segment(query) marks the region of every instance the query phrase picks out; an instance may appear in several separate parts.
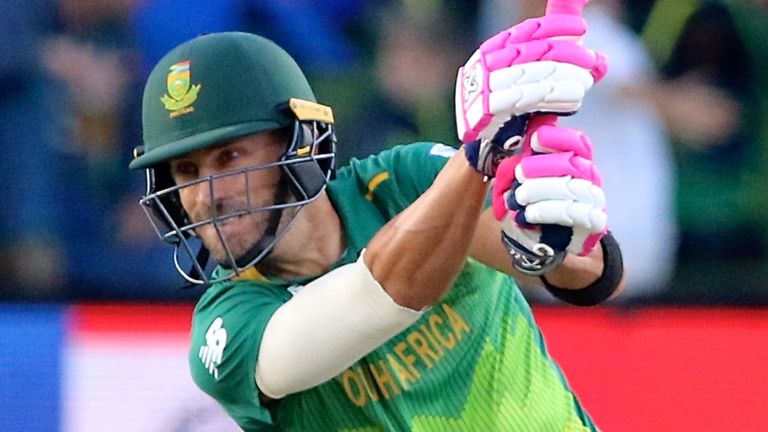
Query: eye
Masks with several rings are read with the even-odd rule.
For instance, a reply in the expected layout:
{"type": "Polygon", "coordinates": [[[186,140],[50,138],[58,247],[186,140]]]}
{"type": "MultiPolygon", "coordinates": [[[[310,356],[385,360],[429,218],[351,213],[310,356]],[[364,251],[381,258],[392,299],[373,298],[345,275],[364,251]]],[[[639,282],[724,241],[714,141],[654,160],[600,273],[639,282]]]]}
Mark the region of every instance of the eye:
{"type": "Polygon", "coordinates": [[[226,167],[233,163],[240,155],[239,151],[235,149],[223,149],[218,155],[218,162],[222,167],[226,167]]]}
{"type": "Polygon", "coordinates": [[[181,183],[185,181],[196,179],[198,175],[198,168],[196,164],[190,161],[176,161],[171,164],[171,172],[173,177],[177,183],[181,183]]]}

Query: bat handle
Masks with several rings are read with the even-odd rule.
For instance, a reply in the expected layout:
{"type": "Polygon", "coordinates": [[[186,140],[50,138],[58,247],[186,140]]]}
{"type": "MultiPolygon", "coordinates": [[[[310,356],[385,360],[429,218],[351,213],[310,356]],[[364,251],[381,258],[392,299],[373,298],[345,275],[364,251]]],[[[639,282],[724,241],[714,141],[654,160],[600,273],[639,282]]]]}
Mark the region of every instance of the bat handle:
{"type": "Polygon", "coordinates": [[[584,7],[589,0],[547,0],[545,15],[558,14],[564,14],[581,16],[584,7]]]}
{"type": "MultiPolygon", "coordinates": [[[[546,259],[548,263],[537,268],[525,268],[524,261],[516,260],[513,261],[514,266],[523,273],[536,276],[541,275],[550,270],[553,266],[559,265],[565,255],[567,244],[556,245],[557,251],[553,249],[552,245],[548,245],[542,242],[534,246],[534,250],[549,250],[556,254],[546,259]]],[[[561,14],[581,16],[584,7],[590,0],[547,0],[545,12],[545,15],[561,14]]],[[[549,224],[541,224],[542,237],[547,237],[551,239],[561,239],[570,238],[572,233],[570,228],[549,224]]],[[[556,125],[558,116],[551,114],[535,114],[543,124],[547,124],[556,125]]]]}

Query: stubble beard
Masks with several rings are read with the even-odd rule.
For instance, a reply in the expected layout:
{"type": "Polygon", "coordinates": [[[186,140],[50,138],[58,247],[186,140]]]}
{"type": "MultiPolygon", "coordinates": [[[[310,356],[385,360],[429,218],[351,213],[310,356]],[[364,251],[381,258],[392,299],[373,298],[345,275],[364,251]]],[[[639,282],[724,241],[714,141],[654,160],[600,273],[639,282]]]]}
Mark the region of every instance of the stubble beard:
{"type": "Polygon", "coordinates": [[[257,213],[232,218],[221,222],[215,222],[218,226],[218,232],[213,223],[202,226],[197,229],[197,235],[217,262],[228,267],[232,265],[232,257],[236,260],[244,255],[262,238],[267,227],[266,216],[257,213]]]}

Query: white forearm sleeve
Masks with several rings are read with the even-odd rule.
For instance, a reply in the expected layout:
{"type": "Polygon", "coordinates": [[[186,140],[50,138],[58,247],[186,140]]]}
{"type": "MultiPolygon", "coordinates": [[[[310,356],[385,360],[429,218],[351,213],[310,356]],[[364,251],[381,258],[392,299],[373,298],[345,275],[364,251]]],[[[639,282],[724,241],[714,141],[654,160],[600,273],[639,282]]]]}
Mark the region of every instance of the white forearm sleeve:
{"type": "Polygon", "coordinates": [[[256,382],[262,393],[271,398],[276,399],[313,387],[331,379],[358,360],[415,322],[424,313],[397,305],[375,279],[365,264],[362,255],[356,262],[338,268],[304,286],[295,296],[276,311],[267,324],[260,347],[258,362],[255,373],[256,382]]]}

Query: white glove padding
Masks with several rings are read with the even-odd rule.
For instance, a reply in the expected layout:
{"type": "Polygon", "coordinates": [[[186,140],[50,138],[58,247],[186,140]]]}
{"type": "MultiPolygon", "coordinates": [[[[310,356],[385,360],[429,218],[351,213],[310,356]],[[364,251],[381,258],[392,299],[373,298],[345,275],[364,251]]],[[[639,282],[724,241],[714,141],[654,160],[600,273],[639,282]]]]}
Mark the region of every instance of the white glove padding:
{"type": "Polygon", "coordinates": [[[568,15],[552,15],[525,21],[485,41],[459,71],[456,84],[455,103],[457,127],[461,141],[466,144],[478,139],[493,140],[500,127],[512,117],[523,114],[541,112],[570,114],[578,109],[587,90],[606,73],[607,67],[604,56],[581,46],[576,40],[586,33],[586,24],[582,18],[568,15]]]}
{"type": "Polygon", "coordinates": [[[525,246],[530,247],[542,242],[543,231],[536,229],[529,229],[537,225],[558,225],[571,228],[568,238],[554,239],[547,242],[554,250],[565,250],[570,253],[583,255],[584,245],[590,235],[603,232],[607,224],[607,215],[605,211],[605,196],[602,188],[584,179],[576,179],[567,177],[549,177],[524,181],[517,189],[508,191],[505,195],[505,200],[509,209],[515,211],[514,217],[505,217],[502,221],[503,228],[512,238],[525,246]]]}

